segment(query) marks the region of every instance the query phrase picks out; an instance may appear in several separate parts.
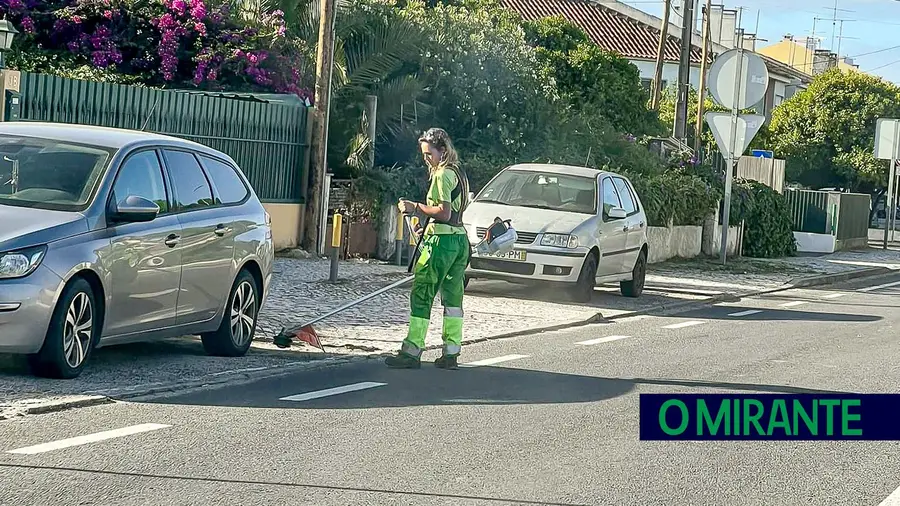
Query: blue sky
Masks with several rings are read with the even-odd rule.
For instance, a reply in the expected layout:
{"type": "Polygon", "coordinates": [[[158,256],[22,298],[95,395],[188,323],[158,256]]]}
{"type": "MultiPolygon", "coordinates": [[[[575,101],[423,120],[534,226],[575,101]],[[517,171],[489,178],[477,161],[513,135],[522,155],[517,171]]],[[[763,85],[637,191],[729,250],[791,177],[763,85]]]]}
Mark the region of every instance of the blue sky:
{"type": "MultiPolygon", "coordinates": [[[[895,36],[900,29],[900,0],[837,0],[837,19],[843,19],[843,38],[840,42],[840,55],[852,57],[862,70],[900,84],[900,37],[895,36]]],[[[726,8],[735,8],[743,7],[742,26],[747,34],[756,31],[758,14],[759,22],[757,36],[768,41],[757,41],[758,49],[781,41],[785,34],[790,33],[797,39],[811,35],[814,18],[820,18],[816,23],[816,32],[821,41],[819,47],[837,50],[840,22],[834,29],[834,43],[832,47],[832,31],[835,0],[724,0],[726,8]]],[[[661,18],[664,4],[662,0],[623,0],[627,4],[661,18]]],[[[704,6],[706,0],[694,0],[704,6]]],[[[723,4],[721,0],[713,0],[713,4],[723,4]]]]}

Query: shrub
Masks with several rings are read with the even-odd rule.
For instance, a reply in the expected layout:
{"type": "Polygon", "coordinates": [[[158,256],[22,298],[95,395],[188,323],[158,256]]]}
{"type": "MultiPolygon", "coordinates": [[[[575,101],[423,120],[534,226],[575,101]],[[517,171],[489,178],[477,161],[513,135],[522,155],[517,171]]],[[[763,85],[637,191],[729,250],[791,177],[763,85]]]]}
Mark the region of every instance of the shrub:
{"type": "Polygon", "coordinates": [[[111,82],[110,74],[139,75],[139,82],[149,85],[193,86],[212,89],[264,90],[310,97],[309,91],[297,68],[301,55],[293,51],[285,33],[282,11],[265,12],[251,26],[232,13],[229,3],[209,4],[202,0],[53,0],[46,2],[11,0],[0,5],[0,13],[22,29],[23,35],[16,40],[12,63],[19,63],[23,69],[66,75],[82,73],[87,77],[98,74],[111,82]],[[54,55],[55,64],[38,57],[36,62],[29,62],[39,55],[54,55]],[[86,71],[84,67],[94,67],[95,72],[86,71]]]}
{"type": "Polygon", "coordinates": [[[736,226],[745,221],[744,255],[751,257],[772,258],[795,255],[797,251],[796,241],[793,234],[790,210],[784,197],[773,189],[759,182],[739,179],[733,182],[731,207],[729,221],[730,226],[736,226]]]}

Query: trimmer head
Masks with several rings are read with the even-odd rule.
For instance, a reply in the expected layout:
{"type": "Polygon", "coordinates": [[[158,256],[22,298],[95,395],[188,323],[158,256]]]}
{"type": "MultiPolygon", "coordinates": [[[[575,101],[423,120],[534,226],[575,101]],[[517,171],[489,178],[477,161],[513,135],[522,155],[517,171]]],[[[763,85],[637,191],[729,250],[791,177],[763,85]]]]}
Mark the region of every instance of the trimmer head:
{"type": "Polygon", "coordinates": [[[318,348],[324,352],[324,349],[316,332],[312,325],[306,325],[293,332],[289,332],[284,329],[282,329],[281,333],[274,338],[273,343],[279,348],[285,349],[290,347],[294,338],[318,348]]]}

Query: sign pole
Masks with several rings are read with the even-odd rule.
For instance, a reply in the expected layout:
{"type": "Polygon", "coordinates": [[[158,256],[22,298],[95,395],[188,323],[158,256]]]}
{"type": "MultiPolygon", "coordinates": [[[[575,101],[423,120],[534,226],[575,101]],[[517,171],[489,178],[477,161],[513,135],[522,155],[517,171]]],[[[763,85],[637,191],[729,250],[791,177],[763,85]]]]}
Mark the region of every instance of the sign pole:
{"type": "Polygon", "coordinates": [[[735,89],[735,100],[731,112],[731,144],[727,158],[722,224],[720,255],[722,263],[725,264],[727,255],[728,232],[730,216],[732,182],[735,165],[735,152],[737,147],[740,143],[737,142],[737,130],[739,110],[738,104],[742,89],[743,82],[741,78],[743,59],[743,47],[739,45],[736,60],[735,89]]]}
{"type": "Polygon", "coordinates": [[[895,175],[895,169],[898,157],[898,150],[900,142],[900,125],[895,120],[894,133],[894,139],[891,151],[892,155],[888,175],[888,188],[885,197],[885,219],[883,243],[883,249],[888,250],[889,229],[891,222],[891,216],[895,213],[895,209],[890,209],[893,201],[893,196],[895,189],[894,183],[895,175]]]}

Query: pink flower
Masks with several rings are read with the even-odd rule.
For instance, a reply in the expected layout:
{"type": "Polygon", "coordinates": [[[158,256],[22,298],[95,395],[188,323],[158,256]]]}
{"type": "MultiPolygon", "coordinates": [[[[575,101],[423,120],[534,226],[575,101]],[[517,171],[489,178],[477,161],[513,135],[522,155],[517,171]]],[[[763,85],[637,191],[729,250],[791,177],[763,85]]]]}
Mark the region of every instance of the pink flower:
{"type": "Polygon", "coordinates": [[[35,33],[35,26],[34,22],[30,16],[24,16],[21,21],[21,25],[23,29],[26,33],[35,33]]]}
{"type": "Polygon", "coordinates": [[[187,5],[184,0],[173,0],[171,4],[171,8],[179,14],[184,14],[187,8],[187,5]]]}
{"type": "Polygon", "coordinates": [[[76,15],[77,16],[74,16],[70,19],[76,24],[81,24],[82,20],[82,18],[81,17],[76,15]]]}
{"type": "Polygon", "coordinates": [[[195,23],[194,28],[197,33],[202,36],[206,36],[207,34],[207,30],[205,24],[200,22],[196,22],[198,23],[195,23]]]}
{"type": "Polygon", "coordinates": [[[107,10],[103,12],[103,17],[104,17],[111,20],[113,17],[113,13],[111,10],[107,10]]]}

